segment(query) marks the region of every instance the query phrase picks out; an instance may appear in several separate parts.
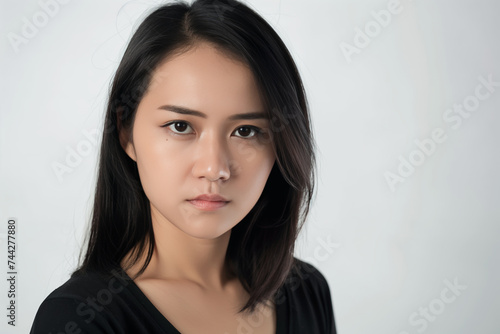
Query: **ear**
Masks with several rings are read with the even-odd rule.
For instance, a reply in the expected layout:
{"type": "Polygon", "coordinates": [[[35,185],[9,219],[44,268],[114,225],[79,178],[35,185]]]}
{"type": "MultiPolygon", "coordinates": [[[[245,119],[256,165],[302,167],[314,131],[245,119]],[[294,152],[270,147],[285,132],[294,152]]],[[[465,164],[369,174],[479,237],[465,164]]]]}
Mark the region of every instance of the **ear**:
{"type": "Polygon", "coordinates": [[[131,132],[128,130],[122,127],[121,120],[121,116],[122,114],[119,110],[117,113],[117,127],[119,135],[119,138],[120,144],[123,149],[132,160],[136,161],[136,157],[135,148],[133,144],[132,139],[131,132]]]}

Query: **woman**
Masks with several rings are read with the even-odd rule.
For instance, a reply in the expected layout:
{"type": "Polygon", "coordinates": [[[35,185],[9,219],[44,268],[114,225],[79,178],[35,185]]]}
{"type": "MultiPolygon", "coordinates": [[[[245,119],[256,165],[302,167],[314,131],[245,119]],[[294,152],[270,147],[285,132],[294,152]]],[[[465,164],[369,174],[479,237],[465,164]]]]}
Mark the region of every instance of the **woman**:
{"type": "Polygon", "coordinates": [[[49,295],[40,306],[30,333],[336,333],[329,287],[323,275],[311,265],[294,258],[294,243],[308,212],[314,189],[314,145],[306,99],[298,71],[286,47],[272,28],[257,14],[242,3],[227,0],[207,1],[198,0],[191,5],[177,2],[159,7],[147,17],[134,34],[118,68],[111,88],[103,134],[91,229],[84,260],[68,281],[49,295]]]}

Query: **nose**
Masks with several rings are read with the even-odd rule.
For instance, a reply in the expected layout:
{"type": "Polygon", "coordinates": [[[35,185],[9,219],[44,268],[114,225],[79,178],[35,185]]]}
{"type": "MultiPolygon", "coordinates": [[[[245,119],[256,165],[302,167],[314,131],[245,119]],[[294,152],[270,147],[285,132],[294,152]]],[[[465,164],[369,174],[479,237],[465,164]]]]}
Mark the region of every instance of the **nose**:
{"type": "Polygon", "coordinates": [[[230,170],[230,159],[227,145],[215,135],[207,136],[199,139],[195,151],[195,159],[192,171],[193,176],[197,178],[205,178],[210,181],[215,181],[220,180],[224,181],[229,179],[231,173],[230,170]]]}

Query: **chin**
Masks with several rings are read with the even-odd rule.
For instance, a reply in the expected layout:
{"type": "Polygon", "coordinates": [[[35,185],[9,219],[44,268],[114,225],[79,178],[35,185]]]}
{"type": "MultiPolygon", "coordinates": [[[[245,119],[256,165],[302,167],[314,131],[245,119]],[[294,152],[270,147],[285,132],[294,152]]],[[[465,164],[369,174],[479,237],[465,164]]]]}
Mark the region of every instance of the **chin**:
{"type": "Polygon", "coordinates": [[[191,226],[178,227],[181,231],[190,236],[194,238],[200,239],[211,240],[216,239],[223,236],[227,233],[231,232],[232,228],[225,228],[206,226],[209,224],[205,224],[203,227],[203,222],[200,222],[200,224],[190,225],[191,226]]]}

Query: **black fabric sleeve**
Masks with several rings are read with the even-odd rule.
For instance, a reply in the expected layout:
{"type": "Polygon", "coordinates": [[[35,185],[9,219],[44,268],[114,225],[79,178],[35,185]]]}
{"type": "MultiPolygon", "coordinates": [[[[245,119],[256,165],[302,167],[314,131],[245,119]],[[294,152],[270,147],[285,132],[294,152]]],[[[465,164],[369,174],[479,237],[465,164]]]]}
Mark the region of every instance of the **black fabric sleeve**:
{"type": "Polygon", "coordinates": [[[303,277],[307,283],[306,285],[310,291],[311,296],[319,303],[318,313],[322,313],[316,318],[323,323],[318,323],[318,328],[323,328],[322,333],[329,334],[336,334],[336,326],[334,316],[332,300],[330,289],[327,281],[322,273],[314,266],[306,262],[299,261],[299,271],[301,271],[303,277]]]}
{"type": "Polygon", "coordinates": [[[334,316],[333,309],[332,300],[330,290],[327,282],[323,275],[317,270],[318,280],[320,284],[321,294],[321,300],[323,304],[323,308],[325,313],[325,328],[327,328],[326,333],[331,334],[336,334],[336,329],[334,316]]]}
{"type": "Polygon", "coordinates": [[[84,300],[80,300],[76,298],[66,297],[57,297],[44,300],[37,312],[29,334],[57,334],[61,333],[74,334],[117,334],[112,327],[108,317],[107,321],[98,309],[94,309],[87,307],[81,307],[86,305],[84,300]]]}

